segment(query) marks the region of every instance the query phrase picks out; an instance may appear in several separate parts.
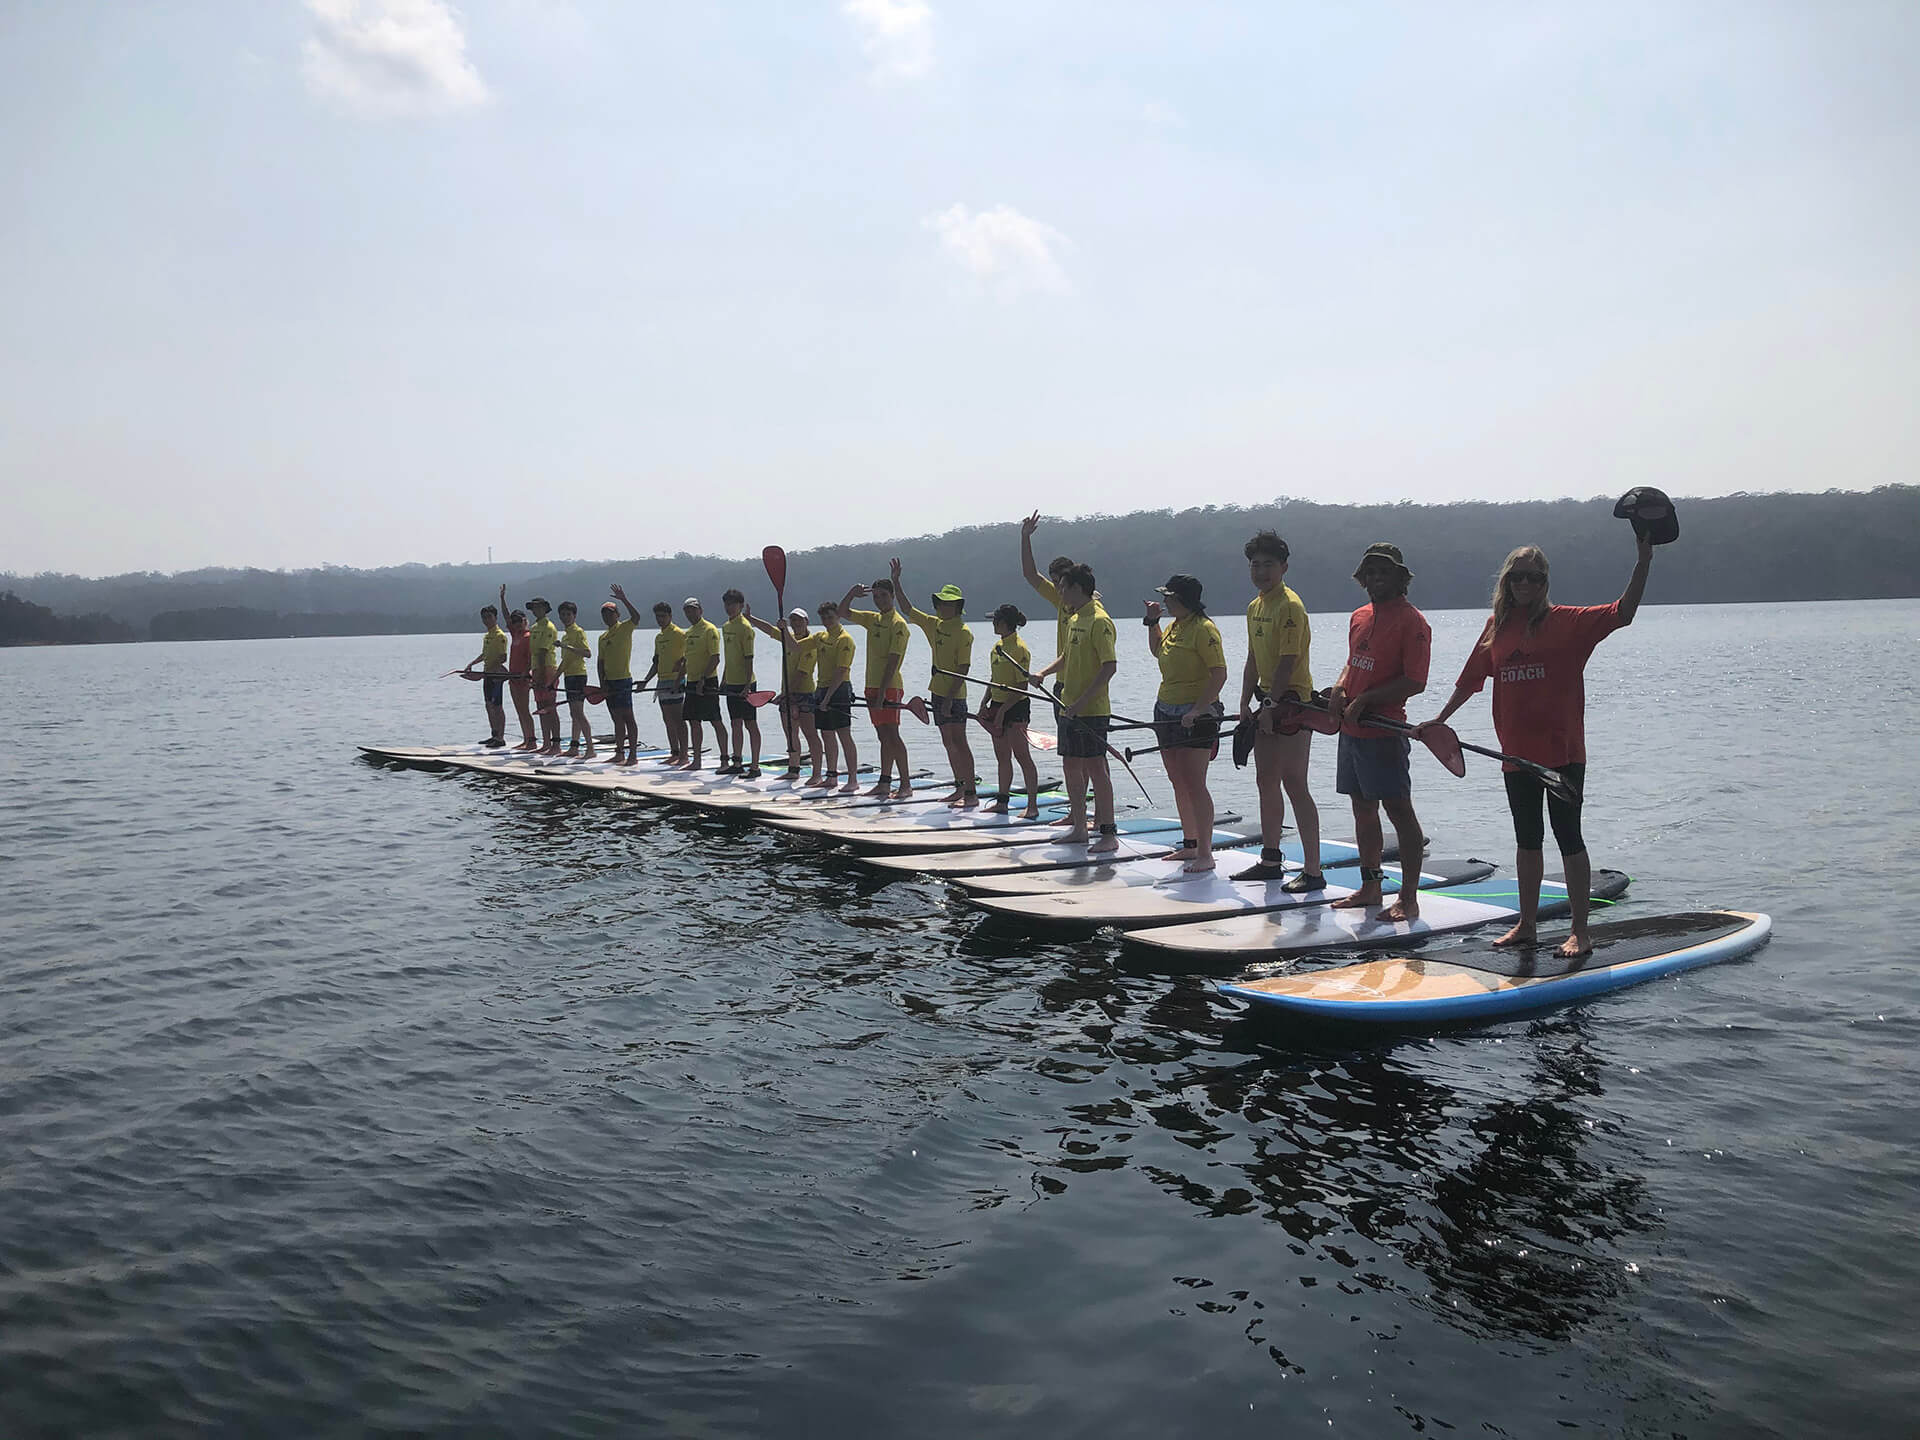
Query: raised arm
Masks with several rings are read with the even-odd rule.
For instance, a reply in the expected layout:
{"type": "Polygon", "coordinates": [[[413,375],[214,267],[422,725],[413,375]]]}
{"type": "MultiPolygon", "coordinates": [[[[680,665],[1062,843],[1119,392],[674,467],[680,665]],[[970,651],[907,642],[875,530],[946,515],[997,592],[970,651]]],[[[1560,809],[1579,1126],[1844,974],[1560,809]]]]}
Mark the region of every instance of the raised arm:
{"type": "Polygon", "coordinates": [[[871,594],[871,588],[867,585],[856,583],[850,587],[839,603],[838,607],[839,613],[843,616],[849,614],[852,608],[852,602],[857,598],[864,598],[871,594]]]}
{"type": "Polygon", "coordinates": [[[1637,556],[1635,565],[1628,582],[1618,601],[1620,623],[1623,627],[1631,623],[1641,603],[1650,570],[1653,548],[1651,540],[1644,536],[1636,536],[1637,556]]]}
{"type": "Polygon", "coordinates": [[[1147,642],[1150,653],[1158,658],[1163,644],[1163,633],[1160,627],[1162,608],[1158,601],[1147,601],[1144,610],[1144,620],[1147,632],[1147,642]]]}
{"type": "Polygon", "coordinates": [[[1030,585],[1038,590],[1044,578],[1040,573],[1035,562],[1032,545],[1032,536],[1040,521],[1040,514],[1038,509],[1020,523],[1020,540],[1023,574],[1030,585]]]}
{"type": "Polygon", "coordinates": [[[895,588],[895,603],[905,618],[916,624],[925,612],[917,611],[907,594],[902,581],[902,565],[898,558],[890,560],[890,574],[895,588]]]}
{"type": "Polygon", "coordinates": [[[641,623],[641,616],[623,588],[618,583],[611,585],[610,592],[615,599],[625,606],[630,620],[637,626],[641,623]]]}

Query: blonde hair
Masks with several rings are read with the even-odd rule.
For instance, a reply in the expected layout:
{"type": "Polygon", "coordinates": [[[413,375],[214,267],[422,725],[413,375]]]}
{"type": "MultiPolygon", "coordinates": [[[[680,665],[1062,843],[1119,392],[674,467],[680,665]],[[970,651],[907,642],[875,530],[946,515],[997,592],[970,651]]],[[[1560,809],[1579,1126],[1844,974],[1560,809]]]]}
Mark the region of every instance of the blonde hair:
{"type": "MultiPolygon", "coordinates": [[[[1496,577],[1492,595],[1492,616],[1486,634],[1486,643],[1491,644],[1493,635],[1499,630],[1514,607],[1508,584],[1510,573],[1525,562],[1531,562],[1526,568],[1536,569],[1543,575],[1549,575],[1548,561],[1543,551],[1536,546],[1522,546],[1510,551],[1496,577]]],[[[1548,594],[1549,583],[1542,583],[1528,614],[1528,633],[1546,616],[1549,607],[1548,594]]]]}

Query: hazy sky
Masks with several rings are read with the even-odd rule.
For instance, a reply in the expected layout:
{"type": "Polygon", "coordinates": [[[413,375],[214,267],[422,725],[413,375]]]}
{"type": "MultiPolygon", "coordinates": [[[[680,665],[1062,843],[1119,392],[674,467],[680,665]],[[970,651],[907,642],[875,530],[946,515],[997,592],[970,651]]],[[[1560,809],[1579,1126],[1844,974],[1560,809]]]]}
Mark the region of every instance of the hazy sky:
{"type": "Polygon", "coordinates": [[[1920,480],[1920,4],[1805,0],[1332,3],[1049,0],[603,0],[243,0],[178,4],[0,1],[0,570],[101,572],[202,566],[602,557],[875,539],[1011,518],[1308,496],[1335,501],[1591,495],[1649,481],[1686,494],[1920,480]]]}

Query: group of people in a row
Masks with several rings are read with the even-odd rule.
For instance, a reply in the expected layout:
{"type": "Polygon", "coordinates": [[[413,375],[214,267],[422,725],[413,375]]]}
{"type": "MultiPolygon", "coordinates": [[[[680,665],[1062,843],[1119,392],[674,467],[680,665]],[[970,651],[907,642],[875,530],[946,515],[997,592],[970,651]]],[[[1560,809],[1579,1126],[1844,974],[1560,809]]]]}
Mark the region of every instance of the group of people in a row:
{"type": "MultiPolygon", "coordinates": [[[[602,608],[603,629],[595,649],[568,601],[553,613],[539,596],[506,616],[506,594],[480,612],[487,631],[478,657],[494,746],[505,746],[505,696],[512,694],[526,751],[561,754],[558,698],[563,688],[571,715],[570,756],[597,754],[588,705],[590,660],[614,726],[613,764],[635,764],[639,748],[632,696],[650,687],[659,702],[673,767],[702,768],[703,728],[711,726],[720,775],[761,775],[760,704],[778,698],[789,774],[810,788],[861,791],[852,711],[864,706],[878,742],[877,776],[864,794],[902,798],[912,795],[901,710],[922,707],[942,738],[953,778],[946,804],[971,808],[981,802],[968,726],[979,723],[991,736],[1000,782],[988,808],[1010,810],[1017,767],[1025,788],[1024,818],[1041,817],[1029,726],[1035,699],[1054,711],[1068,803],[1060,839],[1102,854],[1117,849],[1109,690],[1119,665],[1117,633],[1088,564],[1060,555],[1040,572],[1032,548],[1038,513],[1020,524],[1022,571],[1056,617],[1055,657],[1037,671],[1020,633],[1028,618],[1012,603],[994,609],[985,693],[977,714],[968,707],[974,644],[959,586],[945,584],[922,611],[908,596],[897,559],[886,576],[773,624],[755,615],[739,589],[724,592],[725,623],[710,623],[697,596],[682,602],[683,627],[665,602],[654,604],[654,657],[643,676],[633,677],[632,646],[642,617],[619,584],[602,608]],[[755,634],[780,642],[785,676],[776,698],[756,689],[755,634]],[[909,701],[903,676],[913,628],[926,636],[932,665],[926,697],[909,701]],[[866,632],[862,684],[854,685],[855,642],[849,626],[866,632]]],[[[1352,575],[1368,598],[1349,618],[1346,660],[1335,682],[1317,692],[1310,667],[1311,630],[1305,606],[1285,581],[1291,552],[1278,533],[1262,529],[1243,547],[1252,589],[1236,723],[1251,728],[1264,849],[1234,880],[1283,879],[1281,839],[1290,803],[1303,860],[1282,888],[1303,893],[1323,888],[1318,810],[1308,784],[1312,710],[1338,729],[1337,787],[1352,803],[1361,885],[1337,907],[1382,908],[1390,921],[1415,918],[1424,835],[1412,802],[1407,701],[1427,687],[1432,630],[1407,597],[1413,575],[1396,545],[1369,545],[1352,575]],[[1385,904],[1382,811],[1395,832],[1403,877],[1398,896],[1385,904]]],[[[1513,550],[1495,578],[1491,613],[1435,725],[1492,680],[1494,726],[1504,752],[1559,772],[1577,796],[1585,778],[1583,666],[1600,639],[1633,621],[1649,574],[1652,541],[1640,533],[1635,568],[1619,600],[1602,607],[1549,605],[1547,559],[1536,546],[1513,550]]],[[[1184,841],[1174,856],[1189,873],[1213,870],[1214,807],[1206,776],[1221,737],[1229,678],[1222,638],[1195,576],[1172,574],[1140,617],[1161,676],[1151,724],[1174,793],[1184,841]]],[[[1521,919],[1497,944],[1532,941],[1548,822],[1561,850],[1574,916],[1566,954],[1586,953],[1588,867],[1577,801],[1554,797],[1532,773],[1509,764],[1504,777],[1516,833],[1521,919]]]]}

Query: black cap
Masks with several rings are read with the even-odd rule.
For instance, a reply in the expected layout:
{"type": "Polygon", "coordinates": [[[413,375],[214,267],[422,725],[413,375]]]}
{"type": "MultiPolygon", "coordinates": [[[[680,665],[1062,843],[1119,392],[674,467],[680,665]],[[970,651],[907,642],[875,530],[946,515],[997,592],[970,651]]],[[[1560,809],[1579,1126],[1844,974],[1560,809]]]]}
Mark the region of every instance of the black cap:
{"type": "Polygon", "coordinates": [[[1649,485],[1630,489],[1617,503],[1613,512],[1615,517],[1629,519],[1637,536],[1645,536],[1654,546],[1672,543],[1679,535],[1679,523],[1671,500],[1664,491],[1649,485]]]}
{"type": "Polygon", "coordinates": [[[550,608],[549,603],[544,597],[536,596],[525,603],[529,609],[536,607],[550,608]]]}
{"type": "Polygon", "coordinates": [[[1165,583],[1157,589],[1160,594],[1176,598],[1190,611],[1205,612],[1201,598],[1203,585],[1196,577],[1180,572],[1169,576],[1165,583]]]}

